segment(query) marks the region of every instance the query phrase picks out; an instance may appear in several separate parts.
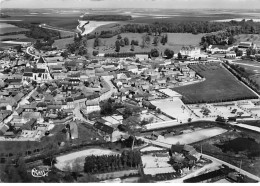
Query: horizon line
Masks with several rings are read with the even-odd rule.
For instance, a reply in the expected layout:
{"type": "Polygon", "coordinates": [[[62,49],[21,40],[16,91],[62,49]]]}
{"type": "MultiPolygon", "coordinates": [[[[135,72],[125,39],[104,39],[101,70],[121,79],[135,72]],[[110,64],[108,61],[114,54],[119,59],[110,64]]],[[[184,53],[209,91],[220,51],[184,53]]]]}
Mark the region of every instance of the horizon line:
{"type": "Polygon", "coordinates": [[[124,7],[120,8],[104,8],[98,7],[100,8],[94,7],[85,8],[79,7],[75,7],[71,8],[67,7],[56,8],[52,7],[38,8],[34,7],[36,8],[26,8],[10,7],[3,7],[1,8],[0,9],[0,13],[1,11],[1,10],[5,9],[166,9],[170,10],[172,9],[177,10],[175,9],[182,10],[203,10],[201,9],[208,10],[260,10],[260,8],[154,8],[150,7],[150,8],[149,7],[145,8],[122,8],[124,7]]]}

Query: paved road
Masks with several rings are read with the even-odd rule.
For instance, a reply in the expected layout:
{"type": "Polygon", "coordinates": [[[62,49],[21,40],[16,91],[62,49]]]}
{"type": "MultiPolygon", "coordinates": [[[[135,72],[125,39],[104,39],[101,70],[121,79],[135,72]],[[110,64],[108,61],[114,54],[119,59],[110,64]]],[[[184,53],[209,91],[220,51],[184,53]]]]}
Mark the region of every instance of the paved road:
{"type": "Polygon", "coordinates": [[[239,64],[237,65],[247,66],[260,68],[260,63],[259,65],[249,64],[238,62],[233,61],[230,63],[239,64]]]}
{"type": "Polygon", "coordinates": [[[30,46],[28,48],[27,46],[26,52],[27,54],[37,58],[40,57],[35,55],[31,53],[30,54],[30,50],[34,47],[30,46]]]}

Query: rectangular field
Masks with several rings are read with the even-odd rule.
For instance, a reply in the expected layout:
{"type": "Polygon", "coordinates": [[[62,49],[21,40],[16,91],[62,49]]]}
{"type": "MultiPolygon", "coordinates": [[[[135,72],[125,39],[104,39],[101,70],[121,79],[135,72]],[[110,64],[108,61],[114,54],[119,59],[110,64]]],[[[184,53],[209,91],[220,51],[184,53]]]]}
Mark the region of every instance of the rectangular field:
{"type": "Polygon", "coordinates": [[[217,127],[213,127],[213,128],[197,130],[197,131],[180,135],[169,137],[163,139],[159,139],[156,141],[158,141],[169,144],[174,144],[178,143],[183,144],[189,144],[204,140],[204,139],[211,138],[211,137],[219,135],[226,132],[228,130],[221,128],[217,127]]]}
{"type": "Polygon", "coordinates": [[[229,101],[255,98],[256,96],[252,91],[239,81],[227,70],[218,63],[212,63],[210,64],[201,64],[191,65],[190,68],[191,68],[206,79],[205,81],[196,84],[179,87],[173,89],[183,95],[183,99],[184,103],[210,103],[225,101],[229,101]]]}

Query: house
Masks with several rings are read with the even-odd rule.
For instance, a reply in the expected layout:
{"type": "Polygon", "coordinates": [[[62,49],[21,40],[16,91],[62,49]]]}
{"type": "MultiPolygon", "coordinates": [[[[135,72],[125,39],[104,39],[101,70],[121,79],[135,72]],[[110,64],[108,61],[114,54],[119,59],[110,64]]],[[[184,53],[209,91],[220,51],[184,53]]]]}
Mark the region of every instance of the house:
{"type": "Polygon", "coordinates": [[[216,54],[218,53],[222,54],[226,54],[227,52],[231,50],[232,47],[230,47],[226,45],[211,45],[205,50],[208,52],[212,54],[216,54]]]}
{"type": "Polygon", "coordinates": [[[148,60],[148,56],[149,58],[148,54],[136,54],[135,57],[137,60],[138,58],[140,62],[141,61],[148,60]]]}
{"type": "Polygon", "coordinates": [[[229,51],[231,52],[227,52],[225,56],[225,58],[231,59],[232,57],[233,59],[236,58],[236,53],[233,51],[229,51]]]}
{"type": "Polygon", "coordinates": [[[87,113],[90,113],[94,111],[100,111],[101,109],[99,103],[100,102],[96,99],[97,100],[88,100],[85,102],[86,106],[86,109],[87,113]]]}
{"type": "Polygon", "coordinates": [[[78,134],[78,126],[76,122],[74,121],[73,121],[69,123],[69,130],[70,138],[73,139],[77,139],[79,135],[78,134]]]}
{"type": "Polygon", "coordinates": [[[200,48],[192,46],[185,46],[181,48],[180,52],[182,56],[185,56],[193,58],[199,55],[200,55],[200,48]]]}
{"type": "Polygon", "coordinates": [[[21,116],[21,115],[24,110],[24,108],[23,107],[19,107],[18,109],[13,112],[13,115],[17,116],[21,116]]]}
{"type": "Polygon", "coordinates": [[[240,42],[238,46],[239,49],[246,49],[250,48],[255,49],[256,48],[256,44],[253,44],[253,42],[240,42]]]}
{"type": "Polygon", "coordinates": [[[52,79],[48,70],[44,68],[36,68],[26,67],[24,71],[22,80],[25,81],[37,81],[35,82],[40,83],[48,81],[52,79]]]}
{"type": "Polygon", "coordinates": [[[110,141],[112,138],[112,133],[114,132],[114,128],[109,126],[98,120],[99,121],[95,122],[93,126],[97,129],[99,133],[101,133],[104,137],[106,141],[110,141]]]}
{"type": "Polygon", "coordinates": [[[5,124],[1,124],[3,125],[0,125],[0,135],[4,135],[9,128],[9,126],[5,124]]]}
{"type": "Polygon", "coordinates": [[[170,151],[171,149],[171,153],[182,153],[183,151],[184,145],[172,145],[170,151]]]}
{"type": "Polygon", "coordinates": [[[68,97],[67,99],[66,97],[67,109],[73,109],[74,107],[74,99],[72,97],[68,97]]]}
{"type": "Polygon", "coordinates": [[[22,126],[21,127],[22,130],[33,130],[33,129],[37,123],[37,119],[33,118],[28,121],[22,126]]]}

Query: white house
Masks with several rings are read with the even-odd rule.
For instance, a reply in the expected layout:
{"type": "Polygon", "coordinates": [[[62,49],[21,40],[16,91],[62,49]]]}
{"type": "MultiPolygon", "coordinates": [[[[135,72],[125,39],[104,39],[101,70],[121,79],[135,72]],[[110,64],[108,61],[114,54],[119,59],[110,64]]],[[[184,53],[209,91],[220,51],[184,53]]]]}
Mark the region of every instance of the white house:
{"type": "Polygon", "coordinates": [[[90,100],[86,101],[86,110],[87,114],[95,111],[100,111],[101,109],[99,103],[99,101],[97,100],[90,100]]]}
{"type": "Polygon", "coordinates": [[[181,55],[183,56],[187,56],[192,58],[196,58],[195,57],[200,55],[200,48],[192,46],[184,46],[180,51],[181,55]]]}

